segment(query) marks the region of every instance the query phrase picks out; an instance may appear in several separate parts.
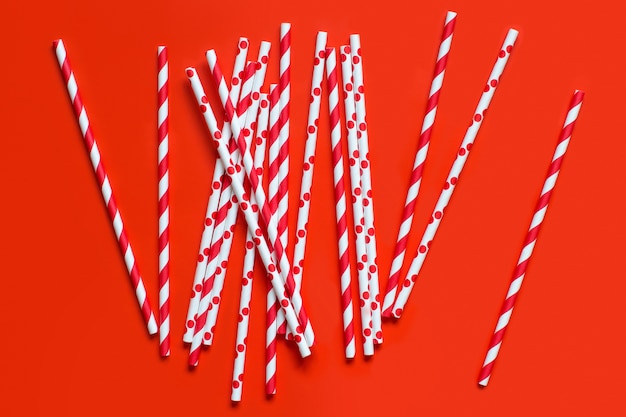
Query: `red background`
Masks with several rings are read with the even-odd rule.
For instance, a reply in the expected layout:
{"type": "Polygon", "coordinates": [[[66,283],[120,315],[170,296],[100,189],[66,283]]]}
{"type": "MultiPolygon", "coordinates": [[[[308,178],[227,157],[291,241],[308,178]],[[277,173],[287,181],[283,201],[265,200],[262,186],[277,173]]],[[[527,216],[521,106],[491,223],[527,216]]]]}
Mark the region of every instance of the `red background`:
{"type": "Polygon", "coordinates": [[[96,2],[3,0],[0,10],[0,33],[3,43],[0,173],[2,283],[0,309],[0,415],[380,415],[624,415],[623,376],[626,372],[623,257],[625,227],[622,182],[626,147],[620,122],[626,85],[622,51],[626,28],[618,22],[624,7],[616,2],[477,1],[297,2],[117,1],[96,2]],[[206,85],[210,86],[204,51],[214,47],[229,75],[239,35],[250,37],[252,57],[263,38],[274,43],[267,81],[277,82],[279,23],[292,22],[292,209],[297,203],[314,41],[317,30],[327,30],[331,46],[345,44],[352,32],[362,36],[381,285],[385,285],[446,10],[458,11],[459,15],[408,253],[413,253],[459,145],[508,27],[515,27],[521,34],[402,320],[384,324],[385,342],[370,361],[363,360],[361,345],[352,364],[343,359],[326,99],[322,106],[303,292],[318,340],[311,357],[302,362],[294,350],[281,343],[278,354],[278,396],[267,401],[263,386],[264,304],[260,279],[254,290],[243,403],[234,408],[229,400],[244,232],[237,234],[214,346],[202,355],[198,370],[188,371],[182,333],[215,154],[184,74],[185,66],[197,66],[206,85]],[[163,361],[158,355],[157,339],[146,334],[50,43],[61,36],[65,42],[153,305],[157,305],[156,45],[169,45],[170,70],[172,357],[163,361]],[[476,379],[574,89],[585,90],[586,97],[518,303],[489,387],[478,389],[476,379]]]}

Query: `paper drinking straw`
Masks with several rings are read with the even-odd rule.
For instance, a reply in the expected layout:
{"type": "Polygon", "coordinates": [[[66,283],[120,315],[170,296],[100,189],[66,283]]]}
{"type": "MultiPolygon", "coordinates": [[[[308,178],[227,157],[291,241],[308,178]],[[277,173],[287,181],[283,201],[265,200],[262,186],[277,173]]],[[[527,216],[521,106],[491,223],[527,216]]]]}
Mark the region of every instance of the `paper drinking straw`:
{"type": "MultiPolygon", "coordinates": [[[[348,247],[348,230],[346,208],[347,204],[346,200],[343,157],[342,152],[338,86],[336,65],[331,62],[327,77],[329,93],[329,108],[334,186],[334,195],[336,206],[336,219],[339,259],[342,313],[344,334],[344,345],[346,358],[351,359],[355,357],[355,339],[353,317],[350,257],[348,247]]],[[[328,48],[329,54],[335,59],[334,48],[328,48]]]]}
{"type": "MultiPolygon", "coordinates": [[[[201,289],[191,341],[193,353],[199,340],[210,341],[213,333],[205,331],[207,326],[208,309],[212,306],[211,301],[216,272],[220,267],[219,253],[224,241],[224,237],[234,233],[234,226],[230,225],[228,217],[236,217],[236,208],[232,208],[236,201],[232,197],[232,189],[229,181],[224,181],[222,185],[222,191],[219,199],[213,234],[211,240],[207,257],[207,263],[202,281],[201,289]]],[[[231,157],[234,161],[239,161],[239,150],[234,139],[231,139],[230,125],[225,123],[222,133],[228,146],[231,157]]],[[[242,89],[242,98],[252,89],[252,81],[256,72],[256,66],[253,62],[245,70],[242,89]]],[[[241,105],[240,110],[244,112],[248,105],[241,105]]]]}
{"type": "Polygon", "coordinates": [[[422,238],[415,257],[412,262],[406,277],[395,301],[392,311],[394,317],[399,318],[402,313],[420,271],[438,227],[454,190],[464,165],[484,119],[485,113],[490,103],[505,67],[518,34],[516,30],[510,29],[503,44],[473,116],[471,124],[466,133],[436,205],[429,223],[422,238]]]}
{"type": "Polygon", "coordinates": [[[314,162],[320,110],[322,81],[324,74],[325,51],[327,34],[319,31],[316,40],[310,100],[307,122],[307,135],[305,146],[299,203],[293,260],[293,271],[296,291],[300,292],[303,273],[304,259],[307,236],[313,176],[314,162]]]}
{"type": "Polygon", "coordinates": [[[457,14],[453,12],[448,12],[446,17],[436,62],[425,113],[412,172],[395,248],[389,277],[382,307],[382,317],[391,317],[401,271],[404,261],[409,236],[412,226],[413,217],[422,179],[424,167],[437,110],[438,103],[443,83],[449,53],[453,37],[457,14]]]}
{"type": "Polygon", "coordinates": [[[189,67],[186,71],[193,91],[208,128],[214,138],[213,142],[217,149],[221,159],[232,182],[232,188],[239,202],[239,207],[243,212],[249,230],[253,231],[258,253],[268,273],[276,296],[281,306],[285,310],[288,326],[293,329],[295,334],[294,339],[302,357],[309,356],[311,352],[305,340],[304,335],[299,327],[299,323],[291,302],[285,295],[287,291],[285,283],[272,259],[271,253],[265,239],[267,232],[262,230],[255,214],[251,207],[249,197],[245,194],[243,185],[236,173],[242,170],[241,164],[234,164],[231,159],[230,153],[217,126],[217,122],[209,104],[205,104],[206,97],[201,83],[194,68],[189,67]]]}
{"type": "Polygon", "coordinates": [[[159,331],[160,353],[162,357],[170,356],[170,333],[169,266],[169,156],[168,104],[169,100],[168,87],[168,58],[166,46],[159,46],[157,55],[158,67],[158,94],[158,174],[159,178],[158,189],[158,202],[159,218],[158,222],[159,236],[158,242],[159,246],[159,331]]]}
{"type": "MultiPolygon", "coordinates": [[[[282,23],[280,27],[280,59],[279,66],[280,76],[279,80],[280,102],[279,132],[278,145],[279,149],[278,164],[278,189],[276,219],[279,237],[283,247],[287,249],[288,241],[288,200],[289,152],[290,120],[290,80],[291,26],[289,23],[282,23]]],[[[284,317],[280,310],[278,313],[278,334],[285,334],[286,332],[284,317]]],[[[296,285],[295,290],[299,290],[296,285]]]]}
{"type": "MultiPolygon", "coordinates": [[[[349,174],[352,198],[353,216],[357,262],[357,273],[360,301],[359,299],[364,353],[367,357],[374,354],[373,340],[371,300],[367,267],[368,258],[365,240],[364,220],[360,171],[356,129],[356,113],[354,101],[354,91],[352,81],[352,68],[350,60],[350,47],[343,45],[340,49],[342,65],[342,75],[346,123],[349,160],[349,174]]],[[[336,68],[335,48],[327,48],[326,55],[327,78],[330,84],[331,75],[336,68]]],[[[329,85],[329,97],[338,93],[331,90],[329,85]]],[[[329,102],[335,102],[333,97],[329,102]]]]}
{"type": "MultiPolygon", "coordinates": [[[[277,313],[279,311],[276,297],[268,277],[266,281],[268,285],[266,300],[266,330],[265,379],[266,395],[272,395],[276,394],[276,372],[277,368],[276,347],[278,330],[277,313]]],[[[270,150],[268,154],[269,161],[277,162],[278,152],[277,142],[278,136],[278,122],[280,110],[279,105],[279,92],[277,84],[270,84],[269,104],[270,112],[269,118],[268,141],[268,147],[272,144],[276,145],[274,151],[270,150]]],[[[272,206],[272,196],[277,196],[278,186],[277,179],[273,195],[272,189],[268,186],[268,202],[272,216],[272,223],[270,227],[276,228],[275,220],[276,206],[272,206]]],[[[272,171],[272,162],[268,163],[268,172],[272,172],[276,176],[278,171],[276,162],[273,166],[274,170],[272,171]]]]}
{"type": "Polygon", "coordinates": [[[584,95],[582,91],[576,90],[571,100],[568,112],[562,129],[556,147],[530,226],[525,239],[523,248],[516,267],[505,299],[500,314],[495,330],[490,342],[486,357],[479,375],[478,382],[479,386],[487,386],[497,357],[519,293],[526,271],[529,262],[554,189],[560,170],[583,100],[584,95]]]}
{"type": "MultiPolygon", "coordinates": [[[[208,201],[204,225],[193,284],[192,293],[187,314],[185,330],[183,338],[184,342],[190,343],[192,339],[195,326],[195,317],[197,313],[199,301],[201,296],[203,279],[208,262],[209,247],[211,242],[218,208],[218,204],[222,189],[222,185],[227,184],[224,180],[225,175],[223,166],[218,159],[215,164],[212,182],[212,192],[208,201]]],[[[238,41],[236,57],[233,70],[233,75],[231,83],[230,97],[234,103],[238,103],[239,95],[244,75],[244,68],[246,61],[249,43],[247,39],[242,37],[238,41]]],[[[254,72],[250,71],[248,77],[252,76],[254,72]]]]}
{"type": "Polygon", "coordinates": [[[158,329],[157,323],[152,309],[149,302],[145,287],[134,256],[111,186],[102,161],[100,152],[89,121],[86,110],[78,90],[78,85],[73,71],[71,67],[63,41],[60,39],[53,42],[56,56],[74,109],[88,153],[110,217],[115,233],[121,251],[145,322],[150,335],[156,334],[158,329]]]}
{"type": "MultiPolygon", "coordinates": [[[[211,344],[214,339],[214,327],[216,323],[220,305],[221,305],[221,293],[223,289],[227,268],[229,256],[231,250],[238,210],[236,204],[231,208],[232,214],[227,217],[226,224],[227,230],[232,228],[232,232],[225,236],[220,249],[218,259],[218,264],[222,267],[216,269],[214,282],[210,299],[212,306],[209,311],[205,328],[205,336],[207,331],[211,337],[204,337],[204,342],[211,344]]],[[[242,101],[238,107],[238,113],[244,121],[243,131],[248,150],[253,139],[254,131],[253,127],[257,119],[260,100],[260,89],[264,83],[271,45],[269,42],[262,42],[259,49],[258,61],[255,64],[257,69],[249,96],[241,99],[242,101]]]]}
{"type": "Polygon", "coordinates": [[[358,152],[358,159],[361,170],[361,177],[362,199],[364,209],[365,231],[365,240],[367,252],[367,269],[369,276],[369,281],[372,316],[372,330],[374,334],[374,343],[379,344],[383,342],[378,274],[376,241],[374,223],[374,215],[369,155],[368,134],[366,119],[366,114],[360,36],[355,34],[350,36],[350,48],[352,64],[354,88],[353,93],[355,102],[358,152]]]}
{"type": "MultiPolygon", "coordinates": [[[[237,139],[239,148],[242,155],[245,173],[255,195],[259,206],[262,221],[265,226],[270,225],[271,213],[266,202],[266,195],[259,182],[250,152],[246,152],[245,142],[240,134],[241,130],[241,123],[233,108],[232,103],[229,99],[227,92],[228,90],[214,51],[209,49],[206,55],[210,66],[227,119],[231,124],[234,135],[237,139]]],[[[280,273],[286,285],[288,295],[291,299],[295,308],[299,308],[298,320],[304,331],[306,342],[311,346],[314,341],[314,334],[310,321],[302,304],[302,299],[300,294],[294,291],[295,285],[289,259],[285,249],[282,245],[276,230],[270,227],[266,229],[268,240],[272,247],[280,266],[280,273]]]]}
{"type": "MultiPolygon", "coordinates": [[[[254,238],[248,230],[246,241],[246,249],[244,257],[244,261],[241,292],[240,298],[238,326],[237,327],[235,357],[231,390],[231,401],[241,401],[243,385],[243,379],[247,347],[247,341],[249,322],[250,304],[254,274],[255,249],[254,238]]],[[[269,114],[269,103],[267,94],[261,94],[255,142],[256,146],[254,154],[254,162],[257,170],[261,171],[265,160],[265,147],[269,114]]],[[[251,194],[251,202],[255,205],[255,199],[251,194]]],[[[262,172],[259,173],[261,181],[262,181],[262,172]]]]}

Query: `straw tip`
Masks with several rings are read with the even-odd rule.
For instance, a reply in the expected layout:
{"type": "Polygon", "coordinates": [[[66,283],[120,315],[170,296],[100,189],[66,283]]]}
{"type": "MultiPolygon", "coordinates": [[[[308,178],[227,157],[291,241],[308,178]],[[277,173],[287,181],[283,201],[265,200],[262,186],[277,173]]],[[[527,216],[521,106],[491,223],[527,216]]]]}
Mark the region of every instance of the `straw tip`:
{"type": "Polygon", "coordinates": [[[284,22],[280,24],[280,27],[281,31],[288,30],[291,28],[291,23],[285,22],[284,22]]]}
{"type": "Polygon", "coordinates": [[[52,42],[54,48],[57,48],[59,44],[63,44],[63,43],[62,39],[57,39],[52,42]]]}
{"type": "Polygon", "coordinates": [[[478,382],[478,386],[482,388],[484,388],[488,385],[489,379],[489,377],[486,377],[478,382]]]}
{"type": "Polygon", "coordinates": [[[452,11],[448,11],[446,17],[447,15],[447,18],[451,19],[456,17],[457,16],[457,12],[452,11]]]}
{"type": "Polygon", "coordinates": [[[508,36],[512,36],[517,37],[519,35],[519,31],[518,30],[514,28],[510,28],[508,32],[508,36]]]}
{"type": "Polygon", "coordinates": [[[158,52],[162,52],[162,51],[167,49],[167,46],[163,45],[158,45],[157,48],[158,52]]]}

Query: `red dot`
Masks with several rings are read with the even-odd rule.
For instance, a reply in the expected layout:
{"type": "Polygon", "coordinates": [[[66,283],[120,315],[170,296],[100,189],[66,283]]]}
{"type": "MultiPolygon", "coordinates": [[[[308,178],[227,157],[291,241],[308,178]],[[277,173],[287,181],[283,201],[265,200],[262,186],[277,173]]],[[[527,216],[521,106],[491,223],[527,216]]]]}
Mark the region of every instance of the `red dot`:
{"type": "Polygon", "coordinates": [[[364,331],[364,335],[366,336],[370,336],[372,332],[371,329],[367,328],[364,331]]]}
{"type": "Polygon", "coordinates": [[[194,75],[194,71],[191,69],[187,69],[186,73],[188,77],[192,77],[194,75]]]}
{"type": "Polygon", "coordinates": [[[193,320],[188,320],[187,323],[187,328],[194,328],[195,324],[193,320]]]}
{"type": "Polygon", "coordinates": [[[262,237],[262,232],[261,230],[257,228],[255,231],[255,235],[260,237],[261,235],[262,237]]]}
{"type": "Polygon", "coordinates": [[[213,304],[218,304],[220,302],[220,298],[217,296],[213,297],[212,300],[213,304]]]}
{"type": "Polygon", "coordinates": [[[347,122],[347,125],[348,129],[353,129],[355,127],[355,123],[351,120],[347,122]]]}
{"type": "Polygon", "coordinates": [[[506,54],[504,50],[501,50],[499,53],[499,57],[502,58],[504,58],[506,54]]]}
{"type": "Polygon", "coordinates": [[[259,70],[261,69],[261,64],[260,62],[256,62],[255,65],[256,69],[259,70]]]}
{"type": "Polygon", "coordinates": [[[204,113],[208,110],[207,109],[206,105],[202,104],[201,106],[200,104],[200,109],[202,113],[204,113]]]}
{"type": "Polygon", "coordinates": [[[369,199],[365,198],[363,200],[363,205],[365,206],[369,206],[370,202],[369,199]]]}
{"type": "Polygon", "coordinates": [[[493,87],[496,87],[497,85],[497,80],[493,79],[490,81],[490,85],[493,87]]]}
{"type": "Polygon", "coordinates": [[[238,322],[241,322],[239,323],[243,322],[244,318],[240,313],[238,316],[238,322]]]}
{"type": "Polygon", "coordinates": [[[227,260],[223,260],[220,265],[221,265],[222,268],[226,269],[228,265],[228,261],[227,260]]]}
{"type": "Polygon", "coordinates": [[[300,272],[300,267],[296,266],[293,267],[293,271],[295,274],[299,274],[300,272]]]}
{"type": "Polygon", "coordinates": [[[405,287],[409,287],[411,285],[409,281],[407,280],[406,279],[403,283],[404,288],[405,287]]]}
{"type": "Polygon", "coordinates": [[[479,114],[475,114],[474,119],[474,121],[479,122],[482,120],[482,116],[479,114]]]}
{"type": "Polygon", "coordinates": [[[362,85],[358,87],[358,91],[362,94],[364,93],[364,88],[362,85]]]}
{"type": "MultiPolygon", "coordinates": [[[[314,159],[315,159],[313,155],[312,154],[309,158],[309,163],[313,164],[314,163],[314,159]]],[[[317,119],[316,122],[317,124],[317,119]]]]}
{"type": "Polygon", "coordinates": [[[459,151],[459,155],[462,156],[463,156],[467,153],[466,152],[465,148],[461,148],[459,151]]]}
{"type": "Polygon", "coordinates": [[[235,77],[233,77],[232,82],[231,82],[233,86],[234,86],[238,85],[240,81],[239,82],[239,78],[235,77]]]}
{"type": "Polygon", "coordinates": [[[310,199],[310,193],[305,193],[303,194],[303,198],[305,201],[309,201],[310,199]]]}
{"type": "Polygon", "coordinates": [[[412,282],[416,282],[417,278],[417,275],[415,274],[410,277],[412,278],[410,278],[412,282]]]}
{"type": "Polygon", "coordinates": [[[202,291],[202,284],[196,284],[194,288],[197,293],[198,291],[198,293],[202,291]]]}
{"type": "Polygon", "coordinates": [[[358,56],[355,56],[351,59],[353,60],[353,64],[357,64],[361,61],[360,60],[358,56]]]}
{"type": "Polygon", "coordinates": [[[455,185],[456,184],[458,179],[456,178],[458,177],[453,177],[450,179],[450,183],[453,185],[455,185]]]}
{"type": "Polygon", "coordinates": [[[364,169],[368,167],[368,161],[364,160],[362,161],[361,162],[361,167],[364,169]]]}
{"type": "Polygon", "coordinates": [[[285,299],[284,298],[281,302],[282,308],[283,306],[285,308],[289,306],[289,301],[285,299]]]}
{"type": "MultiPolygon", "coordinates": [[[[224,234],[224,239],[228,239],[232,236],[231,235],[230,231],[225,231],[224,234]]],[[[242,207],[243,205],[244,204],[246,203],[242,203],[242,207]]]]}
{"type": "Polygon", "coordinates": [[[210,340],[212,336],[213,335],[209,332],[205,332],[204,337],[205,340],[210,340]]]}
{"type": "Polygon", "coordinates": [[[267,100],[262,100],[260,104],[261,108],[266,108],[269,104],[267,100]]]}
{"type": "Polygon", "coordinates": [[[365,265],[361,262],[357,262],[357,269],[359,270],[363,270],[364,266],[365,265]]]}
{"type": "Polygon", "coordinates": [[[247,241],[246,244],[246,248],[250,250],[254,248],[254,245],[252,241],[247,241]]]}
{"type": "Polygon", "coordinates": [[[442,212],[440,211],[436,211],[434,215],[435,218],[437,219],[441,219],[442,215],[442,212]]]}
{"type": "Polygon", "coordinates": [[[272,272],[276,271],[276,268],[274,264],[270,264],[268,267],[268,269],[271,273],[272,272]]]}
{"type": "Polygon", "coordinates": [[[369,299],[369,292],[365,291],[363,294],[362,298],[366,300],[369,299]]]}
{"type": "Polygon", "coordinates": [[[450,184],[446,181],[446,182],[443,187],[444,190],[448,190],[450,188],[450,184]]]}
{"type": "Polygon", "coordinates": [[[344,62],[346,61],[347,57],[347,56],[342,53],[341,56],[341,61],[344,62]]]}
{"type": "Polygon", "coordinates": [[[254,100],[258,100],[260,97],[260,96],[259,92],[254,92],[252,96],[254,100]]]}
{"type": "Polygon", "coordinates": [[[295,335],[294,340],[297,342],[295,343],[300,343],[302,341],[302,337],[299,335],[295,335]]]}
{"type": "Polygon", "coordinates": [[[349,92],[352,91],[353,87],[351,83],[348,83],[347,85],[346,83],[345,90],[349,92]]]}
{"type": "Polygon", "coordinates": [[[214,137],[216,139],[221,139],[222,135],[220,131],[216,131],[214,137]]]}
{"type": "Polygon", "coordinates": [[[246,135],[246,137],[250,135],[251,132],[250,131],[248,128],[244,128],[242,132],[245,137],[246,135]]]}
{"type": "Polygon", "coordinates": [[[355,93],[354,97],[355,101],[360,101],[361,97],[362,96],[358,93],[355,93]]]}
{"type": "Polygon", "coordinates": [[[240,48],[244,49],[248,47],[248,42],[246,40],[242,40],[239,45],[240,47],[240,48]]]}
{"type": "Polygon", "coordinates": [[[376,337],[377,339],[381,339],[383,338],[383,334],[382,331],[378,331],[377,333],[376,331],[376,337]]]}
{"type": "Polygon", "coordinates": [[[263,64],[267,64],[268,60],[268,57],[267,56],[263,56],[261,59],[261,61],[263,64]]]}
{"type": "Polygon", "coordinates": [[[206,104],[207,102],[208,104],[208,98],[205,96],[204,95],[201,99],[201,102],[206,104]]]}
{"type": "Polygon", "coordinates": [[[240,382],[238,381],[233,381],[233,387],[236,389],[238,389],[240,385],[240,382]]]}
{"type": "Polygon", "coordinates": [[[399,308],[395,310],[395,315],[399,317],[400,316],[402,315],[403,310],[400,308],[399,308]]]}
{"type": "Polygon", "coordinates": [[[305,236],[305,231],[303,230],[299,230],[298,233],[297,233],[300,238],[304,238],[305,236]]]}
{"type": "Polygon", "coordinates": [[[315,96],[319,96],[321,93],[321,89],[319,87],[315,87],[313,91],[313,93],[315,96]]]}
{"type": "Polygon", "coordinates": [[[204,258],[200,253],[198,257],[198,262],[202,262],[204,259],[204,258]]]}
{"type": "Polygon", "coordinates": [[[371,308],[372,310],[376,310],[378,308],[378,304],[376,302],[372,302],[371,304],[371,308]]]}
{"type": "Polygon", "coordinates": [[[472,146],[473,146],[473,143],[468,143],[466,146],[467,150],[470,151],[472,146]]]}
{"type": "Polygon", "coordinates": [[[311,134],[315,133],[315,126],[308,126],[308,132],[311,134]]]}
{"type": "Polygon", "coordinates": [[[304,171],[308,171],[310,168],[310,164],[307,162],[306,161],[303,165],[303,169],[304,171]]]}
{"type": "Polygon", "coordinates": [[[355,228],[356,232],[358,233],[362,233],[363,231],[363,227],[361,225],[357,225],[355,228]]]}
{"type": "Polygon", "coordinates": [[[320,60],[318,57],[315,57],[314,61],[314,65],[316,66],[319,65],[321,61],[320,60]]]}
{"type": "Polygon", "coordinates": [[[242,202],[241,205],[242,210],[246,210],[248,207],[247,203],[246,202],[242,202]]]}
{"type": "Polygon", "coordinates": [[[487,92],[491,89],[490,88],[489,84],[486,84],[484,90],[484,92],[487,92]]]}
{"type": "Polygon", "coordinates": [[[506,48],[506,51],[509,53],[511,53],[513,47],[512,45],[508,45],[506,48]]]}
{"type": "Polygon", "coordinates": [[[419,250],[420,253],[425,253],[427,249],[426,246],[422,245],[420,245],[419,250]]]}

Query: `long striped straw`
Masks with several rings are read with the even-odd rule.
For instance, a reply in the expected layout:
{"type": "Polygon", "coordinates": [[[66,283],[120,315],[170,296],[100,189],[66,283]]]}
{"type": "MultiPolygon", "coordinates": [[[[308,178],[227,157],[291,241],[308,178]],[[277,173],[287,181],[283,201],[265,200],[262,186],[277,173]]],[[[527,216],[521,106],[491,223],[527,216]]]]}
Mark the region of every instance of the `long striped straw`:
{"type": "Polygon", "coordinates": [[[494,333],[489,344],[489,348],[478,378],[478,385],[487,386],[515,305],[536,241],[548,207],[573,130],[585,95],[582,91],[576,90],[571,100],[565,122],[560,134],[552,160],[528,231],[524,243],[517,265],[513,273],[512,279],[506,295],[494,333]]]}
{"type": "Polygon", "coordinates": [[[88,118],[86,109],[80,95],[77,82],[68,57],[63,41],[60,39],[53,42],[54,47],[60,69],[70,97],[75,115],[78,121],[85,144],[109,215],[115,232],[116,237],[126,265],[136,297],[149,333],[156,334],[158,330],[157,322],[147,296],[146,290],[129,241],[120,212],[117,205],[109,179],[102,161],[100,152],[88,118]]]}
{"type": "Polygon", "coordinates": [[[159,330],[160,352],[161,356],[166,357],[170,355],[170,312],[169,255],[170,251],[169,244],[169,142],[168,107],[169,103],[168,82],[169,81],[167,46],[158,46],[158,53],[158,135],[158,174],[159,178],[158,189],[158,200],[159,218],[158,223],[159,237],[158,241],[159,247],[159,260],[158,264],[159,274],[159,330]]]}
{"type": "Polygon", "coordinates": [[[466,132],[455,160],[449,173],[433,212],[430,222],[427,226],[418,248],[417,253],[412,262],[407,275],[398,294],[392,310],[392,315],[398,319],[401,315],[412,290],[430,247],[432,241],[443,217],[443,215],[452,195],[469,154],[484,119],[485,113],[492,99],[518,35],[518,31],[510,29],[500,50],[496,61],[487,82],[473,116],[471,124],[466,132]]]}
{"type": "Polygon", "coordinates": [[[448,12],[446,17],[434,72],[419,140],[411,177],[394,252],[389,278],[382,307],[382,317],[391,317],[393,304],[395,300],[401,271],[404,261],[409,235],[412,227],[413,217],[423,175],[424,166],[428,151],[431,136],[436,116],[438,103],[443,83],[449,53],[452,41],[457,14],[453,12],[448,12]]]}

